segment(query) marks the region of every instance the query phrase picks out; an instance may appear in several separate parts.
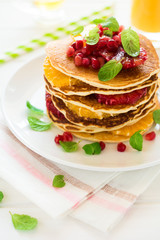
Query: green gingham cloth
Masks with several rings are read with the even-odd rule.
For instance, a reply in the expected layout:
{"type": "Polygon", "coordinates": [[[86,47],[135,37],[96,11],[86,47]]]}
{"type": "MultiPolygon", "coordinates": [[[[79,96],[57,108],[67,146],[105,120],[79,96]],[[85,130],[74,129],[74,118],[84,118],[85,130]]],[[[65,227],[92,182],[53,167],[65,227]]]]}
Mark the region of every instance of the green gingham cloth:
{"type": "Polygon", "coordinates": [[[93,11],[90,15],[82,17],[76,21],[68,23],[67,25],[57,27],[57,28],[52,31],[54,32],[48,32],[44,34],[40,38],[34,39],[33,39],[26,44],[24,45],[19,45],[15,50],[8,52],[3,53],[5,54],[0,55],[0,64],[3,64],[7,62],[20,56],[33,51],[39,48],[44,46],[47,42],[59,39],[68,35],[76,28],[81,25],[86,25],[92,23],[93,20],[96,19],[105,19],[112,15],[113,15],[113,7],[111,6],[107,6],[102,9],[98,11],[94,12],[93,11]]]}

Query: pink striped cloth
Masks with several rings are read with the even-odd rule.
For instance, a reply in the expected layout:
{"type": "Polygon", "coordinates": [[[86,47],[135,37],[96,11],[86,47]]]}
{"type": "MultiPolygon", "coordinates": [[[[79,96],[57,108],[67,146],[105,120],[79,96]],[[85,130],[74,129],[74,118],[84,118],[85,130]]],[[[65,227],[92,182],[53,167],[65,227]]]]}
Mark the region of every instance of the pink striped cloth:
{"type": "Polygon", "coordinates": [[[73,217],[82,221],[102,231],[108,231],[121,219],[136,200],[137,198],[147,187],[160,172],[160,166],[132,172],[118,173],[91,172],[77,169],[74,169],[53,163],[42,157],[30,150],[17,140],[7,127],[2,115],[0,113],[0,176],[22,193],[33,202],[54,218],[55,218],[69,214],[73,217]],[[52,186],[52,181],[55,175],[62,174],[64,177],[66,184],[64,188],[57,189],[52,186]]]}

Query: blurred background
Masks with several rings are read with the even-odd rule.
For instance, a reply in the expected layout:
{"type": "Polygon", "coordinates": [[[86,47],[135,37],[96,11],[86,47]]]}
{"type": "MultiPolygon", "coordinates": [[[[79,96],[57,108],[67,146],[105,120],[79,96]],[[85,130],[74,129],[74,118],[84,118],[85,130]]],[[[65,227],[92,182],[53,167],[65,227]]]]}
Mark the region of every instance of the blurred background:
{"type": "Polygon", "coordinates": [[[89,15],[92,11],[98,11],[104,7],[109,6],[113,9],[114,14],[117,18],[120,24],[127,26],[133,25],[133,26],[141,31],[145,31],[147,36],[148,37],[156,42],[160,40],[160,17],[160,0],[0,0],[0,27],[1,31],[0,44],[0,53],[12,50],[17,47],[17,44],[22,44],[27,42],[32,39],[37,38],[41,36],[47,32],[54,32],[55,27],[64,25],[72,21],[75,21],[81,17],[89,15]]]}

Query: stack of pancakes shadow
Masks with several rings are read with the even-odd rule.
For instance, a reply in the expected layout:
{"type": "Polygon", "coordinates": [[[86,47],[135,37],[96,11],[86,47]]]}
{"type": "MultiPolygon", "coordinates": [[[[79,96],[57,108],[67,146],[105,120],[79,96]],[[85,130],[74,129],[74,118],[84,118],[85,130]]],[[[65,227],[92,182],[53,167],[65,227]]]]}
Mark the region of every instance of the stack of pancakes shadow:
{"type": "Polygon", "coordinates": [[[153,111],[159,107],[157,96],[159,64],[159,60],[156,52],[150,41],[145,37],[140,34],[140,45],[146,49],[148,56],[148,58],[143,65],[122,71],[112,80],[104,82],[98,79],[98,71],[91,69],[93,68],[76,67],[73,58],[68,58],[66,54],[68,46],[74,41],[69,38],[48,43],[46,50],[47,55],[44,61],[44,75],[46,90],[46,102],[48,115],[57,127],[64,131],[68,131],[77,137],[94,141],[116,142],[128,140],[136,131],[141,130],[147,131],[153,125],[153,119],[152,115],[153,111]],[[96,97],[97,94],[109,95],[128,94],[146,87],[147,91],[135,104],[115,105],[107,105],[103,103],[99,103],[96,97]]]}

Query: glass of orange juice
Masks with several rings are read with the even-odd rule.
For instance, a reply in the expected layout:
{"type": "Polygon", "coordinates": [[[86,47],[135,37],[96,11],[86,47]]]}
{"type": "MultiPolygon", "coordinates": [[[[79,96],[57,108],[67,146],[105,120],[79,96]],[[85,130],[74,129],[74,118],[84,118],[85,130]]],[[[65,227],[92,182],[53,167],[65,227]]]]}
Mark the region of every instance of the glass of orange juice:
{"type": "Polygon", "coordinates": [[[146,32],[160,32],[160,0],[133,0],[132,10],[131,15],[131,19],[132,25],[133,25],[137,28],[146,32]]]}

